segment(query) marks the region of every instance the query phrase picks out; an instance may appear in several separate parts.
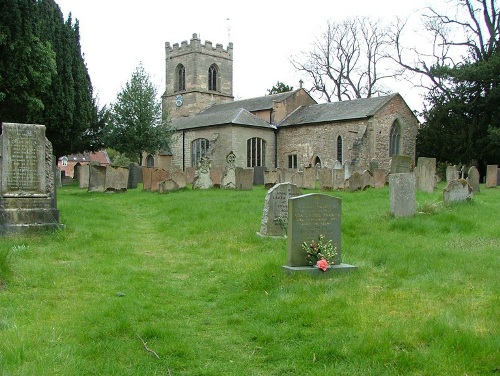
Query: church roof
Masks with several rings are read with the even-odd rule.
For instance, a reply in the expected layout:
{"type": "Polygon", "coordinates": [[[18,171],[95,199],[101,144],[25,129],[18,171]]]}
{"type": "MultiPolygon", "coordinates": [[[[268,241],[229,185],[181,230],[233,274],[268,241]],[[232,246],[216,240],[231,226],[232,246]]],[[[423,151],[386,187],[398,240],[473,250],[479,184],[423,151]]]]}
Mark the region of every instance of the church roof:
{"type": "Polygon", "coordinates": [[[222,111],[226,111],[232,109],[242,108],[250,112],[273,109],[274,102],[280,102],[294,95],[294,94],[301,89],[296,90],[282,93],[268,95],[264,96],[241,100],[220,104],[213,105],[202,111],[200,114],[208,114],[217,112],[222,111]]]}
{"type": "Polygon", "coordinates": [[[171,125],[174,130],[180,130],[205,127],[219,125],[224,125],[231,124],[236,125],[258,127],[262,128],[275,129],[272,125],[249,112],[243,108],[231,108],[229,109],[222,110],[212,113],[201,113],[197,115],[175,119],[173,120],[171,125]]]}
{"type": "Polygon", "coordinates": [[[398,94],[395,93],[387,96],[376,97],[357,99],[346,101],[332,102],[307,106],[302,106],[297,109],[279,123],[278,127],[290,126],[295,125],[326,122],[332,122],[366,118],[374,116],[381,107],[382,107],[398,94]]]}

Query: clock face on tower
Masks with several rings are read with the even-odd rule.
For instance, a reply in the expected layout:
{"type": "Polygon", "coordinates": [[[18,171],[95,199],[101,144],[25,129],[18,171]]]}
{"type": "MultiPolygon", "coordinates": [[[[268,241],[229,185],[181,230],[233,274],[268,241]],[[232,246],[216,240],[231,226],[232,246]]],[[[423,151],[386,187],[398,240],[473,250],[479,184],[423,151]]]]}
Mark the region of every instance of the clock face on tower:
{"type": "Polygon", "coordinates": [[[182,95],[177,95],[175,98],[175,103],[177,107],[178,107],[182,106],[183,102],[183,98],[182,95]]]}

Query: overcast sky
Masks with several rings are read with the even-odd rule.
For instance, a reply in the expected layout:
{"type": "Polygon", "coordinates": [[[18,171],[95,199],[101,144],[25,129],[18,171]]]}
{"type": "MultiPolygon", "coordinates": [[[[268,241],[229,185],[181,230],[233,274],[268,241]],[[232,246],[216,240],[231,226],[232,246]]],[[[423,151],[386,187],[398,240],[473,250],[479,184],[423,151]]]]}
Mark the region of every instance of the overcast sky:
{"type": "MultiPolygon", "coordinates": [[[[141,62],[161,95],[164,91],[165,79],[164,74],[165,42],[179,43],[190,40],[193,33],[197,33],[203,43],[207,40],[227,47],[229,41],[233,43],[234,62],[233,69],[233,94],[236,99],[245,99],[264,95],[279,81],[298,89],[301,76],[291,65],[290,58],[310,50],[314,39],[324,31],[329,20],[340,20],[358,15],[379,18],[392,19],[396,16],[404,18],[426,6],[428,0],[353,0],[349,1],[329,0],[318,0],[298,6],[289,1],[255,0],[243,3],[235,0],[198,0],[184,1],[150,0],[56,0],[66,19],[70,11],[74,20],[79,19],[82,51],[100,106],[114,101],[134,70],[141,62]]],[[[395,85],[393,90],[401,93],[412,109],[421,109],[421,101],[409,85],[395,85]]]]}

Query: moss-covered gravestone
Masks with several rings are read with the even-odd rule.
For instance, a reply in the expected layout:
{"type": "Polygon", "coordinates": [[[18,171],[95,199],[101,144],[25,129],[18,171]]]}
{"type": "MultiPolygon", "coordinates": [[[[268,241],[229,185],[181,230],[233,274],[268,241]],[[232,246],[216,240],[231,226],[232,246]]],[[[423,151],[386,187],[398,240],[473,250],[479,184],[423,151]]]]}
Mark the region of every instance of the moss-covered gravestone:
{"type": "Polygon", "coordinates": [[[55,166],[52,145],[45,136],[45,126],[41,125],[9,123],[3,123],[0,138],[0,234],[32,232],[38,230],[56,229],[60,227],[57,206],[55,180],[55,166]]]}

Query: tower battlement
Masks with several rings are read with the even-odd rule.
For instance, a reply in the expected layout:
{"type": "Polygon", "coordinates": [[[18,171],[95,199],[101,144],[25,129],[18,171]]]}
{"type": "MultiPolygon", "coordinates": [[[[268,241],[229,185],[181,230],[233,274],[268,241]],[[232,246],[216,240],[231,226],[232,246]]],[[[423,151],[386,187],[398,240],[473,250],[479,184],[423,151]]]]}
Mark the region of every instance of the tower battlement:
{"type": "Polygon", "coordinates": [[[169,41],[165,43],[165,51],[167,55],[172,55],[183,54],[193,52],[202,52],[211,54],[215,53],[222,54],[228,54],[230,58],[232,58],[233,48],[233,43],[229,42],[227,49],[224,49],[223,45],[218,42],[214,48],[212,41],[206,40],[204,44],[200,42],[202,41],[195,32],[190,40],[191,41],[182,41],[179,46],[179,43],[174,43],[172,46],[169,41]]]}

